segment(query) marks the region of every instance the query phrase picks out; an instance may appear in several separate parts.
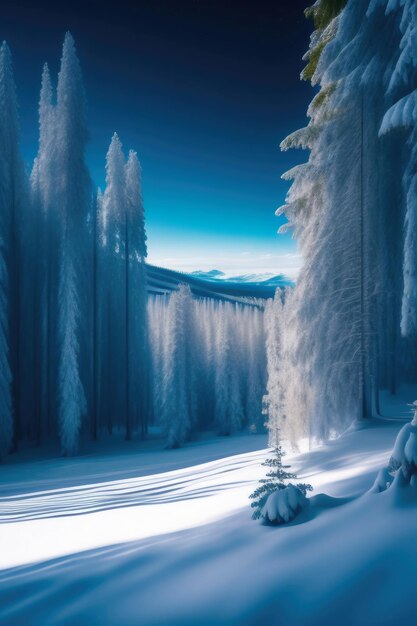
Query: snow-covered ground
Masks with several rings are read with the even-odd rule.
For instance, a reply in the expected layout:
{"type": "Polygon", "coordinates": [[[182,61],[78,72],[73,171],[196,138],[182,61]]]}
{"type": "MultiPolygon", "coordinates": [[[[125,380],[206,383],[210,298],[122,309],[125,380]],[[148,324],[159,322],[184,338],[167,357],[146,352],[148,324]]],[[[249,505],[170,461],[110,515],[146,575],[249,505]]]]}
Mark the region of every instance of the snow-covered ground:
{"type": "Polygon", "coordinates": [[[180,450],[131,449],[129,453],[111,454],[92,450],[77,459],[37,459],[0,467],[0,624],[5,625],[166,625],[196,626],[213,624],[371,625],[416,624],[417,607],[415,584],[417,576],[417,502],[409,501],[408,493],[390,490],[380,494],[366,494],[379,468],[385,464],[402,421],[371,421],[366,428],[354,430],[316,450],[288,458],[302,479],[312,483],[316,493],[325,492],[336,499],[320,498],[290,526],[264,527],[251,519],[248,497],[263,471],[259,464],[265,456],[266,437],[259,435],[201,441],[180,450]]]}

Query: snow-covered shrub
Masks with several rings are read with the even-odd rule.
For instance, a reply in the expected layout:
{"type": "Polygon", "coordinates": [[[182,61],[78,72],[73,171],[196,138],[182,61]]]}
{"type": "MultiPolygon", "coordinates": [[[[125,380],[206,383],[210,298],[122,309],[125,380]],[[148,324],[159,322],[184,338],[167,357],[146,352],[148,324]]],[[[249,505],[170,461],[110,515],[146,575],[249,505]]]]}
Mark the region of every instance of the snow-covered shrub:
{"type": "Polygon", "coordinates": [[[290,484],[283,489],[273,492],[269,495],[265,505],[262,509],[260,515],[267,522],[274,524],[283,524],[292,521],[298,514],[302,510],[308,505],[309,501],[303,492],[299,487],[290,484]]]}
{"type": "Polygon", "coordinates": [[[392,455],[390,459],[389,467],[393,473],[401,470],[408,483],[411,479],[412,475],[417,474],[417,409],[411,423],[405,425],[400,431],[397,436],[392,455]]]}
{"type": "Polygon", "coordinates": [[[394,484],[394,486],[411,484],[413,487],[417,482],[417,401],[413,402],[414,410],[414,415],[411,422],[404,425],[398,433],[388,465],[380,470],[373,486],[370,491],[373,493],[384,491],[394,484]]]}
{"type": "Polygon", "coordinates": [[[415,473],[417,465],[417,411],[416,409],[412,422],[405,425],[403,427],[398,434],[396,440],[389,464],[395,469],[401,468],[409,468],[406,470],[411,473],[415,473]]]}

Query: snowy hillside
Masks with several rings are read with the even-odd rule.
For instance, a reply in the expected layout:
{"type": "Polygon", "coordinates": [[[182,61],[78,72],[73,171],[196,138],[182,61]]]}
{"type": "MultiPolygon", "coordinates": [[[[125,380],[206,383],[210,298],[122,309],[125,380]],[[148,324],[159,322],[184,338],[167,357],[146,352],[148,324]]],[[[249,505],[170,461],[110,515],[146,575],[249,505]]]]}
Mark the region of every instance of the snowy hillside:
{"type": "Polygon", "coordinates": [[[226,277],[222,272],[215,270],[208,272],[195,272],[188,274],[147,264],[148,292],[155,294],[169,292],[177,288],[179,284],[189,284],[193,294],[200,297],[210,297],[218,299],[239,300],[245,298],[273,298],[276,288],[292,285],[291,281],[282,275],[250,275],[231,277],[226,277]]]}
{"type": "Polygon", "coordinates": [[[259,273],[249,273],[238,275],[233,274],[229,275],[219,270],[214,269],[206,272],[200,270],[192,272],[191,275],[205,280],[214,281],[220,281],[224,283],[249,283],[253,285],[272,286],[281,287],[293,284],[291,280],[282,274],[275,274],[271,272],[259,273]]]}
{"type": "Polygon", "coordinates": [[[131,450],[110,455],[93,443],[88,453],[78,459],[24,460],[1,469],[0,504],[0,623],[5,626],[64,624],[206,625],[278,623],[282,625],[390,625],[399,622],[412,624],[417,607],[413,574],[417,553],[414,537],[417,523],[417,511],[399,492],[367,495],[378,469],[386,463],[396,434],[404,420],[396,421],[372,421],[321,448],[290,458],[294,468],[315,487],[312,503],[301,519],[285,527],[263,528],[251,520],[247,497],[262,474],[260,460],[265,457],[266,438],[262,435],[198,441],[181,450],[158,451],[155,443],[133,444],[131,450]],[[337,499],[314,496],[323,492],[337,499]]]}

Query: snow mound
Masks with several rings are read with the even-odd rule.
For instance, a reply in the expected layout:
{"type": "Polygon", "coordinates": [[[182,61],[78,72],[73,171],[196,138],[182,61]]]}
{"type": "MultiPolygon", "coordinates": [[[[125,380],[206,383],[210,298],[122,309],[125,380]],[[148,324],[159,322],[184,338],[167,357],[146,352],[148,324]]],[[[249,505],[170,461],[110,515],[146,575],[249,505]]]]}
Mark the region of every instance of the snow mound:
{"type": "Polygon", "coordinates": [[[380,469],[378,473],[374,483],[372,487],[369,491],[372,493],[379,493],[389,488],[393,481],[393,476],[388,466],[384,468],[380,469]]]}
{"type": "Polygon", "coordinates": [[[274,524],[283,524],[291,521],[308,505],[309,501],[299,488],[293,485],[289,485],[284,489],[278,490],[270,494],[262,510],[261,515],[265,521],[274,524]]]}
{"type": "Polygon", "coordinates": [[[417,419],[415,416],[411,423],[405,424],[398,434],[390,460],[390,467],[392,471],[397,471],[401,468],[403,474],[405,479],[409,483],[412,477],[417,474],[417,419]]]}
{"type": "Polygon", "coordinates": [[[388,465],[380,469],[373,485],[369,492],[373,493],[379,493],[388,489],[392,486],[395,488],[404,487],[410,484],[413,488],[417,486],[417,415],[416,411],[413,420],[403,426],[397,435],[392,453],[388,465]]]}
{"type": "Polygon", "coordinates": [[[414,428],[410,433],[404,449],[404,453],[405,457],[407,463],[415,468],[417,467],[417,436],[414,428]]]}
{"type": "Polygon", "coordinates": [[[407,464],[408,460],[407,455],[414,456],[412,452],[411,448],[408,444],[411,435],[413,434],[413,441],[415,441],[415,435],[417,431],[417,426],[411,422],[404,425],[398,434],[395,442],[394,447],[391,458],[391,463],[395,468],[395,466],[399,467],[405,464],[407,464]]]}

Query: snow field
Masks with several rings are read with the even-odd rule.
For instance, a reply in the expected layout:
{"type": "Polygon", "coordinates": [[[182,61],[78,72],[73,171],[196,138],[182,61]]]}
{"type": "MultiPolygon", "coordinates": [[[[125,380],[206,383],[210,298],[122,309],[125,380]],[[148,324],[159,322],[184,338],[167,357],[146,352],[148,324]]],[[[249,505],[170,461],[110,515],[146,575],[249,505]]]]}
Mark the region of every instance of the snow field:
{"type": "MultiPolygon", "coordinates": [[[[417,509],[405,491],[368,494],[378,470],[388,462],[396,435],[404,422],[370,422],[366,429],[354,430],[322,447],[287,459],[302,479],[313,484],[315,491],[310,506],[290,525],[270,529],[252,521],[248,497],[263,471],[259,464],[268,451],[256,450],[162,473],[157,472],[159,454],[154,454],[155,472],[149,475],[100,481],[93,468],[101,467],[99,455],[90,465],[91,476],[96,476],[96,482],[59,488],[36,490],[34,483],[30,492],[12,496],[4,483],[1,502],[0,583],[0,620],[2,625],[103,624],[182,624],[309,624],[390,625],[401,619],[410,621],[417,607],[413,585],[417,550],[414,539],[417,509]],[[331,497],[318,495],[322,490],[331,497]]],[[[195,446],[195,452],[216,454],[216,440],[195,446]]],[[[178,465],[191,463],[189,448],[176,451],[178,465]]],[[[242,444],[244,437],[227,439],[229,450],[242,444]]],[[[264,445],[264,437],[247,438],[250,445],[264,445]]],[[[131,455],[131,463],[140,467],[140,455],[131,455]]],[[[45,462],[38,477],[54,462],[45,462]]]]}

